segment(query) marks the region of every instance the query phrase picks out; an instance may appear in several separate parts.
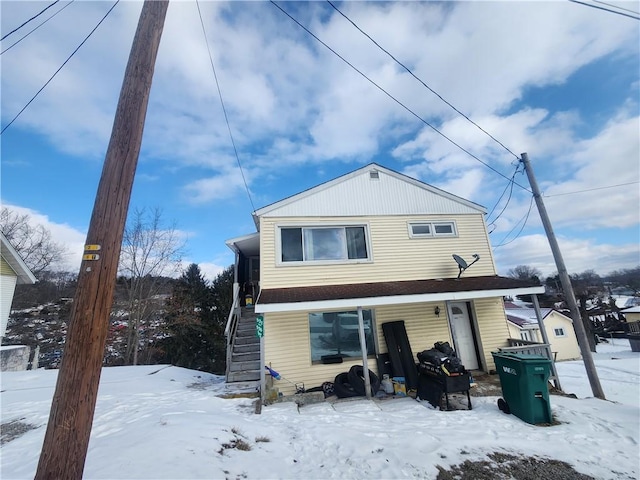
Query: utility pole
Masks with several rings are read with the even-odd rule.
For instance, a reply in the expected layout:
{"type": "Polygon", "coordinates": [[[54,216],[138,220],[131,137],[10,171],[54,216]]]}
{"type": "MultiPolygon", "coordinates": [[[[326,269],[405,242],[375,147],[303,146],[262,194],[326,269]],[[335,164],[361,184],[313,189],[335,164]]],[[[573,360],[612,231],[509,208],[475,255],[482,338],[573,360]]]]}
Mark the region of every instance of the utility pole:
{"type": "Polygon", "coordinates": [[[574,327],[584,363],[593,394],[597,398],[606,399],[598,377],[585,330],[568,273],[551,224],[536,180],[528,158],[528,153],[521,153],[521,160],[524,165],[532,190],[533,194],[549,243],[554,257],[562,287],[564,291],[566,301],[569,307],[574,327]]]}
{"type": "Polygon", "coordinates": [[[126,69],[107,152],[91,218],[65,345],[47,428],[36,474],[35,480],[82,479],[95,408],[121,245],[139,153],[155,63],[169,0],[156,1],[146,0],[143,6],[126,69]]]}

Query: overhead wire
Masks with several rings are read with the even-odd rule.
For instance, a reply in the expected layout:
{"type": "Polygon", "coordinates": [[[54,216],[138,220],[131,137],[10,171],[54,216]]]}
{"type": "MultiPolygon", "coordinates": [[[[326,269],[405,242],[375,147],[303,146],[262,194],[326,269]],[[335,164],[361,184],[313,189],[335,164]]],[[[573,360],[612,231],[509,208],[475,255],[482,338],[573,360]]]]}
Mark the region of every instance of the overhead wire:
{"type": "Polygon", "coordinates": [[[47,10],[52,7],[59,2],[59,0],[55,0],[55,1],[46,7],[38,13],[27,20],[19,26],[15,28],[11,31],[5,35],[0,38],[0,41],[4,41],[7,37],[11,35],[36,18],[41,15],[47,10]]]}
{"type": "MultiPolygon", "coordinates": [[[[508,177],[466,149],[432,125],[388,92],[342,56],[303,25],[296,19],[274,1],[270,0],[271,5],[272,4],[331,52],[339,58],[374,86],[407,111],[438,134],[462,151],[497,174],[506,179],[511,181],[508,177]]],[[[515,185],[531,193],[530,189],[527,188],[514,181],[515,185]]]]}
{"type": "Polygon", "coordinates": [[[596,5],[591,4],[577,0],[569,0],[570,2],[582,5],[601,10],[616,14],[637,20],[640,20],[640,16],[635,16],[623,13],[623,12],[613,10],[596,5]]]}
{"type": "Polygon", "coordinates": [[[56,16],[64,10],[76,0],[71,0],[65,5],[38,25],[8,47],[1,51],[0,52],[0,56],[12,48],[30,35],[50,20],[56,16]]]}
{"type": "Polygon", "coordinates": [[[502,194],[494,206],[491,211],[487,216],[487,222],[489,222],[487,226],[495,225],[495,223],[502,215],[505,211],[509,204],[512,197],[513,189],[513,184],[514,186],[513,180],[518,172],[520,168],[520,164],[518,164],[512,176],[510,181],[505,188],[502,194]],[[498,215],[490,222],[489,221],[492,214],[500,202],[505,193],[509,188],[509,195],[506,202],[504,206],[498,215]]]}
{"type": "Polygon", "coordinates": [[[370,35],[364,31],[352,20],[337,7],[330,0],[326,0],[328,4],[349,22],[360,32],[391,58],[408,73],[453,110],[485,134],[509,153],[517,159],[520,157],[507,147],[490,133],[444,98],[437,92],[428,85],[403,63],[396,58],[396,57],[383,47],[374,39],[370,35]]]}
{"type": "Polygon", "coordinates": [[[549,198],[550,197],[569,195],[588,192],[593,191],[606,189],[637,184],[639,185],[640,181],[633,181],[635,182],[620,183],[620,184],[605,186],[597,187],[581,190],[547,195],[543,193],[542,196],[549,198]]]}
{"type": "Polygon", "coordinates": [[[47,81],[35,94],[27,103],[0,132],[0,136],[6,131],[8,127],[14,123],[14,122],[35,99],[62,69],[98,28],[113,10],[120,0],[116,0],[116,1],[97,24],[78,46],[69,56],[47,81]]]}
{"type": "Polygon", "coordinates": [[[205,27],[200,8],[199,1],[196,0],[196,4],[202,28],[207,49],[212,69],[224,116],[227,127],[237,162],[243,181],[245,189],[252,207],[252,211],[256,211],[250,192],[236,146],[230,125],[219,82],[213,60],[212,54],[210,49],[205,27]]]}
{"type": "Polygon", "coordinates": [[[503,246],[510,244],[514,241],[520,236],[524,229],[527,223],[529,216],[531,212],[534,200],[534,196],[532,194],[531,198],[529,208],[527,212],[523,218],[521,218],[507,234],[498,245],[495,246],[494,249],[503,246]],[[522,221],[522,226],[514,238],[505,243],[505,241],[509,236],[522,221]]]}
{"type": "Polygon", "coordinates": [[[608,3],[598,0],[593,0],[594,3],[597,3],[605,5],[621,10],[636,14],[636,15],[640,15],[640,12],[629,9],[612,4],[608,3]]]}

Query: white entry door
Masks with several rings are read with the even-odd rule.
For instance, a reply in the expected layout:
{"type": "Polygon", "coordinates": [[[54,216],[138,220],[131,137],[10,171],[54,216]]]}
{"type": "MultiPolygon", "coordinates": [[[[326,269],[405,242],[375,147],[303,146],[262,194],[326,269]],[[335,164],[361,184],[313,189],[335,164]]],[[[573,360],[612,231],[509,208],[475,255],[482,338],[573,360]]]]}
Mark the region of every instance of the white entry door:
{"type": "Polygon", "coordinates": [[[456,351],[460,359],[467,370],[473,370],[479,368],[471,322],[466,302],[448,303],[448,309],[449,319],[456,351]]]}

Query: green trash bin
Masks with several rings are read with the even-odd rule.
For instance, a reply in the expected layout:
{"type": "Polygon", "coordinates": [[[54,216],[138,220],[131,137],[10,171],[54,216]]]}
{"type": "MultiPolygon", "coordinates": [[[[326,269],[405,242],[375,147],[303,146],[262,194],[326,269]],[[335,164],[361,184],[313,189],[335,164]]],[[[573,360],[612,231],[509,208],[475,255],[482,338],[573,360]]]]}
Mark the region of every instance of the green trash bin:
{"type": "Polygon", "coordinates": [[[498,407],[506,413],[512,413],[529,424],[551,423],[552,419],[549,398],[548,380],[550,375],[551,362],[548,358],[537,355],[502,352],[492,352],[501,383],[503,398],[498,400],[498,407]]]}

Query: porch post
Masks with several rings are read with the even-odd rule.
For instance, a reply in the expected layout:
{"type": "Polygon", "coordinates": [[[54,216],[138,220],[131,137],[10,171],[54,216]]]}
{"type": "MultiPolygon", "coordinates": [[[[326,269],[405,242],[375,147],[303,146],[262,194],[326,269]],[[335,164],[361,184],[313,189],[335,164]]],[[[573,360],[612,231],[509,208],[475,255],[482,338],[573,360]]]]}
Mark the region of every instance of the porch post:
{"type": "MultiPolygon", "coordinates": [[[[550,345],[544,324],[538,300],[537,294],[533,294],[532,297],[534,308],[538,322],[539,327],[542,337],[544,343],[550,346],[550,345]]],[[[562,391],[559,378],[557,372],[555,365],[554,359],[550,358],[551,363],[551,367],[552,373],[555,379],[555,386],[558,390],[562,391]]],[[[553,355],[550,356],[553,357],[553,355]]]]}
{"type": "Polygon", "coordinates": [[[369,375],[366,340],[365,336],[363,314],[362,307],[358,305],[357,309],[359,326],[359,333],[363,364],[363,372],[365,384],[366,395],[367,399],[371,399],[371,384],[369,375]]]}

